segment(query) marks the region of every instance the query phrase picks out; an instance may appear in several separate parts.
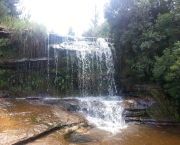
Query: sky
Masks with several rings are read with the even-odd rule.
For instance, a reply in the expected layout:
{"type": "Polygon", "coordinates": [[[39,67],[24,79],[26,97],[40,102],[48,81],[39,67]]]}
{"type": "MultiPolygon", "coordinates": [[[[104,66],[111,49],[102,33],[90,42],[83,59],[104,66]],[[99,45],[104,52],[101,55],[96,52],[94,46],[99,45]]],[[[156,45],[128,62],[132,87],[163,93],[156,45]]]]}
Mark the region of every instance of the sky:
{"type": "Polygon", "coordinates": [[[31,16],[30,20],[36,22],[44,24],[48,29],[50,31],[52,30],[57,33],[64,35],[66,35],[68,32],[69,27],[73,27],[72,28],[76,35],[80,35],[81,34],[90,27],[91,21],[91,19],[93,19],[95,8],[95,4],[99,13],[99,24],[103,22],[104,20],[104,4],[110,1],[108,0],[23,0],[22,3],[21,7],[24,7],[26,12],[29,12],[31,16]]]}

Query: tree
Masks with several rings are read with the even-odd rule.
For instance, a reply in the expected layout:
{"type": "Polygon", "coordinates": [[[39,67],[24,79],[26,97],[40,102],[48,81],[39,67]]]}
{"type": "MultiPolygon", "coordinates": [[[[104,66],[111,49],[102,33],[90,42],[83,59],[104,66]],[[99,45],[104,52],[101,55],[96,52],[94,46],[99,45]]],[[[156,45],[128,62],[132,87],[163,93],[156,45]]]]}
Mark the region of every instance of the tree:
{"type": "Polygon", "coordinates": [[[95,5],[94,17],[93,18],[91,21],[92,23],[91,27],[92,29],[96,29],[98,25],[99,17],[99,12],[97,10],[97,6],[95,5]]]}
{"type": "Polygon", "coordinates": [[[97,7],[95,4],[95,8],[94,15],[93,19],[91,19],[92,24],[90,24],[90,28],[87,30],[83,32],[82,36],[87,37],[96,37],[98,32],[98,29],[99,25],[98,27],[99,17],[99,12],[97,11],[97,7]]]}
{"type": "Polygon", "coordinates": [[[75,32],[73,31],[72,27],[69,27],[68,34],[68,35],[73,36],[75,36],[75,32]]]}
{"type": "Polygon", "coordinates": [[[6,16],[18,17],[20,15],[20,11],[18,11],[16,5],[21,1],[19,0],[0,0],[0,19],[4,18],[6,16]]]}
{"type": "Polygon", "coordinates": [[[7,16],[10,11],[6,5],[5,4],[3,0],[0,0],[0,19],[1,19],[6,16],[7,16]]]}
{"type": "Polygon", "coordinates": [[[109,37],[110,38],[111,37],[110,33],[110,29],[109,25],[106,21],[100,25],[97,26],[96,29],[90,28],[86,31],[83,32],[82,36],[87,37],[101,37],[108,38],[109,37]]]}
{"type": "Polygon", "coordinates": [[[20,3],[20,0],[4,0],[6,5],[10,10],[9,15],[13,17],[18,17],[21,13],[22,12],[18,11],[16,5],[20,3]]]}
{"type": "Polygon", "coordinates": [[[82,35],[84,37],[95,37],[95,33],[93,29],[91,28],[89,28],[89,29],[83,32],[82,35]]]}
{"type": "Polygon", "coordinates": [[[107,21],[110,26],[111,35],[115,41],[118,58],[118,62],[117,66],[118,70],[123,77],[130,77],[135,78],[135,81],[145,82],[153,80],[152,72],[155,61],[155,55],[159,56],[162,55],[162,51],[166,48],[173,45],[177,41],[180,39],[179,27],[178,21],[174,19],[176,18],[171,14],[175,8],[174,4],[174,0],[165,1],[163,0],[155,1],[157,0],[126,0],[128,1],[120,0],[111,0],[109,4],[105,7],[105,17],[107,21]]]}
{"type": "Polygon", "coordinates": [[[108,38],[109,37],[110,38],[111,37],[110,32],[111,34],[109,25],[105,20],[105,22],[98,26],[97,27],[95,35],[97,37],[101,37],[108,38]]]}
{"type": "Polygon", "coordinates": [[[156,61],[154,71],[154,75],[157,80],[163,87],[165,92],[167,93],[174,98],[179,99],[180,99],[180,43],[179,41],[173,45],[175,46],[171,48],[167,48],[163,51],[163,55],[160,57],[156,57],[156,61]]]}

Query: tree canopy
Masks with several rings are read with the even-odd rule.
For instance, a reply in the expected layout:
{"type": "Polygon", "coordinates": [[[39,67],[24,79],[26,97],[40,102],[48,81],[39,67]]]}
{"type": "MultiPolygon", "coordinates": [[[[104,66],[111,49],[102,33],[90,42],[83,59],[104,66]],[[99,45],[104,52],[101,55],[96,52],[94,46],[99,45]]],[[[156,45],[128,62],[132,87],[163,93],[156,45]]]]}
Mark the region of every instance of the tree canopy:
{"type": "Polygon", "coordinates": [[[8,15],[15,17],[17,17],[20,13],[21,12],[17,10],[16,4],[17,4],[21,1],[19,0],[0,0],[0,18],[1,18],[8,15]]]}
{"type": "Polygon", "coordinates": [[[73,27],[69,27],[68,34],[68,35],[73,36],[75,35],[75,33],[72,28],[73,27]]]}
{"type": "MultiPolygon", "coordinates": [[[[180,37],[180,0],[141,0],[110,0],[109,4],[106,5],[105,10],[105,17],[108,23],[109,27],[109,33],[115,41],[116,45],[117,55],[118,60],[117,63],[117,69],[119,81],[120,81],[124,78],[130,77],[132,82],[157,82],[161,84],[163,82],[165,83],[164,88],[170,90],[176,86],[177,90],[180,82],[179,76],[175,70],[172,70],[172,68],[178,68],[177,63],[178,59],[180,56],[176,51],[171,52],[178,43],[179,45],[180,37]],[[166,64],[169,68],[165,69],[163,73],[162,72],[163,77],[159,78],[157,77],[158,67],[167,67],[166,64]],[[177,54],[176,55],[175,60],[168,62],[171,64],[162,63],[166,60],[173,55],[177,54]],[[176,75],[176,83],[171,85],[174,75],[176,75]]],[[[166,91],[173,97],[180,98],[180,95],[177,96],[170,91],[166,91]]]]}

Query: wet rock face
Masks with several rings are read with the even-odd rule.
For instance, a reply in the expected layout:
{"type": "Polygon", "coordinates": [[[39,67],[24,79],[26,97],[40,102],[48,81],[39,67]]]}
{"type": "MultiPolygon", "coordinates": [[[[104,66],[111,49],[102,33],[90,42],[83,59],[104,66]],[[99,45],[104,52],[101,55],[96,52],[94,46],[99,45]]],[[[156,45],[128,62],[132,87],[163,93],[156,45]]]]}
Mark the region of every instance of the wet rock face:
{"type": "Polygon", "coordinates": [[[44,100],[44,104],[57,105],[64,107],[65,110],[70,111],[79,111],[80,109],[79,105],[79,101],[76,99],[60,99],[62,100],[58,99],[57,100],[55,99],[53,100],[44,100]]]}
{"type": "Polygon", "coordinates": [[[124,118],[126,123],[144,124],[152,124],[156,122],[155,120],[150,118],[147,113],[146,110],[148,108],[155,104],[156,104],[156,102],[153,98],[149,97],[143,97],[143,98],[141,97],[137,98],[131,97],[127,97],[122,103],[121,105],[123,106],[124,110],[122,114],[124,118]]]}
{"type": "Polygon", "coordinates": [[[151,106],[157,102],[152,98],[150,97],[141,97],[137,98],[131,97],[126,97],[122,103],[121,105],[125,108],[123,109],[145,109],[151,106]]]}
{"type": "Polygon", "coordinates": [[[9,92],[6,90],[0,90],[0,98],[9,97],[9,92]]]}
{"type": "Polygon", "coordinates": [[[157,85],[157,86],[153,84],[154,85],[146,84],[141,85],[139,84],[130,84],[122,86],[121,87],[121,92],[127,94],[134,94],[134,95],[140,91],[145,91],[152,90],[156,89],[154,90],[161,90],[161,87],[157,85]]]}
{"type": "Polygon", "coordinates": [[[73,130],[80,129],[82,130],[87,127],[86,123],[83,117],[77,114],[68,112],[63,105],[41,105],[36,102],[36,104],[33,104],[33,101],[29,103],[29,102],[23,100],[11,99],[0,98],[0,143],[3,144],[12,144],[25,139],[35,136],[55,127],[58,127],[65,126],[65,128],[62,132],[62,135],[67,133],[68,132],[73,130]],[[75,125],[78,127],[71,128],[75,125]]]}
{"type": "Polygon", "coordinates": [[[122,103],[121,102],[121,106],[123,106],[124,110],[122,114],[123,117],[126,123],[131,124],[140,124],[157,125],[162,125],[169,126],[180,125],[180,123],[170,120],[165,120],[167,119],[161,120],[157,120],[153,118],[152,118],[148,115],[146,110],[153,107],[153,108],[158,107],[158,105],[156,101],[153,98],[149,97],[138,97],[140,98],[134,97],[126,97],[122,103]]]}

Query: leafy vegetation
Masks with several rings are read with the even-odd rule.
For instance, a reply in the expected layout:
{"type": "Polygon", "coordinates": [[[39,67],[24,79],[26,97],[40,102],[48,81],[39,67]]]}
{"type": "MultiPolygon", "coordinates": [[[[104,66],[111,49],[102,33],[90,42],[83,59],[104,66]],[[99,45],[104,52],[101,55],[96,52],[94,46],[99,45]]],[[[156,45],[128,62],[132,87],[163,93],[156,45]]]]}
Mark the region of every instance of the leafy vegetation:
{"type": "Polygon", "coordinates": [[[0,0],[0,10],[1,10],[2,7],[3,12],[0,11],[0,28],[4,31],[4,33],[8,35],[8,42],[7,44],[7,39],[0,39],[0,48],[1,56],[3,56],[2,59],[6,59],[8,56],[3,55],[3,51],[7,52],[7,49],[12,50],[16,49],[15,54],[16,52],[21,59],[23,57],[30,58],[44,57],[45,53],[44,49],[46,44],[47,34],[46,27],[42,25],[36,23],[32,23],[28,21],[28,19],[24,17],[20,19],[20,16],[21,12],[16,8],[15,4],[19,4],[19,0],[0,0]]]}
{"type": "MultiPolygon", "coordinates": [[[[167,0],[169,1],[161,0],[158,1],[154,0],[125,0],[111,0],[105,7],[105,17],[107,21],[109,29],[106,29],[106,34],[114,39],[116,46],[117,59],[116,66],[116,72],[117,84],[136,83],[151,83],[158,84],[162,86],[163,90],[166,94],[165,99],[163,96],[157,95],[163,100],[156,98],[159,103],[162,101],[163,105],[160,104],[160,110],[162,111],[164,105],[167,110],[163,109],[167,112],[171,112],[171,116],[175,116],[178,118],[179,114],[177,113],[180,107],[180,105],[175,105],[174,109],[167,108],[170,106],[174,106],[169,102],[177,102],[174,104],[179,104],[180,100],[180,75],[179,77],[180,71],[180,59],[179,61],[180,55],[180,42],[179,44],[180,38],[180,0],[167,0]],[[177,115],[172,115],[174,111],[177,115]]],[[[170,115],[164,112],[161,112],[161,114],[170,115]]]]}
{"type": "Polygon", "coordinates": [[[91,18],[91,21],[90,28],[87,30],[83,32],[82,36],[87,37],[110,37],[108,36],[109,34],[109,26],[107,22],[105,22],[100,25],[98,25],[99,21],[99,13],[95,5],[94,16],[92,20],[91,18]]]}
{"type": "MultiPolygon", "coordinates": [[[[25,63],[22,67],[24,68],[20,68],[20,66],[18,67],[16,71],[7,69],[0,69],[0,88],[3,90],[9,90],[11,95],[22,96],[30,95],[33,94],[45,92],[43,91],[46,90],[47,86],[47,80],[43,78],[46,78],[46,69],[43,69],[35,70],[27,68],[29,65],[26,66],[25,63]]],[[[38,65],[37,66],[38,68],[38,65]]]]}
{"type": "MultiPolygon", "coordinates": [[[[46,46],[47,32],[45,26],[35,23],[30,23],[26,17],[20,18],[21,11],[16,8],[16,4],[18,4],[21,0],[0,0],[0,27],[1,31],[0,36],[0,63],[10,59],[18,59],[25,58],[29,59],[36,58],[46,57],[46,49],[45,51],[46,46]]],[[[8,90],[14,95],[22,96],[40,92],[47,89],[47,83],[45,79],[46,77],[46,68],[40,68],[42,62],[36,64],[31,62],[27,63],[23,63],[21,62],[13,67],[9,64],[4,64],[6,65],[1,64],[0,69],[0,89],[8,90]],[[36,68],[33,67],[36,66],[36,68]]]]}
{"type": "Polygon", "coordinates": [[[163,55],[160,57],[156,57],[156,61],[154,71],[154,75],[157,80],[163,87],[165,92],[169,94],[171,96],[177,99],[178,98],[180,98],[180,62],[180,42],[177,42],[173,48],[167,48],[163,51],[163,55]]]}
{"type": "MultiPolygon", "coordinates": [[[[116,66],[116,84],[137,83],[153,83],[161,85],[166,95],[158,94],[153,94],[158,102],[159,104],[159,108],[154,110],[149,110],[149,115],[161,116],[160,118],[167,116],[177,119],[179,118],[180,90],[180,0],[140,0],[111,0],[105,7],[105,15],[106,21],[98,26],[99,16],[95,6],[94,17],[92,20],[92,24],[88,30],[84,32],[83,36],[90,37],[111,37],[114,39],[117,57],[116,66]]],[[[0,32],[0,61],[4,61],[8,59],[15,59],[24,58],[33,59],[43,57],[47,57],[46,47],[47,39],[47,35],[45,26],[35,23],[28,22],[28,17],[20,18],[21,11],[18,11],[15,4],[19,4],[20,0],[0,0],[0,27],[2,34],[0,32]]],[[[58,91],[64,93],[77,88],[77,72],[75,72],[66,68],[67,60],[59,57],[58,59],[61,66],[59,69],[50,68],[50,76],[55,76],[49,79],[45,79],[47,76],[46,64],[40,61],[39,63],[34,62],[26,63],[20,63],[14,68],[7,66],[0,66],[0,89],[10,90],[14,95],[27,95],[44,91],[48,86],[52,92],[58,91]],[[67,75],[69,70],[71,76],[67,75]],[[47,84],[47,80],[49,84],[49,86],[47,84]]],[[[68,34],[73,36],[75,34],[70,26],[68,34]]],[[[49,62],[51,66],[56,65],[55,63],[49,62]]],[[[96,77],[92,76],[92,80],[96,77]]]]}
{"type": "Polygon", "coordinates": [[[157,104],[154,106],[148,109],[147,108],[147,113],[153,118],[160,120],[163,119],[170,119],[178,121],[180,121],[180,117],[178,112],[179,110],[177,109],[179,105],[179,102],[176,100],[171,100],[166,97],[162,92],[156,91],[151,91],[151,96],[152,96],[156,99],[158,104],[157,104]]]}
{"type": "Polygon", "coordinates": [[[55,70],[54,71],[56,74],[57,72],[57,75],[54,80],[55,85],[57,88],[58,89],[62,92],[66,93],[64,92],[66,92],[68,88],[67,89],[67,84],[70,77],[67,73],[67,72],[66,68],[67,70],[66,66],[65,68],[61,68],[58,70],[57,71],[56,73],[55,70]]]}
{"type": "Polygon", "coordinates": [[[72,27],[69,27],[68,34],[68,35],[73,36],[75,36],[75,32],[73,31],[72,27]]]}
{"type": "MultiPolygon", "coordinates": [[[[116,45],[117,55],[118,60],[117,63],[117,70],[119,73],[119,77],[131,77],[135,83],[140,82],[156,82],[153,74],[154,67],[157,60],[156,58],[163,55],[163,51],[167,48],[173,49],[175,43],[176,43],[180,40],[179,17],[178,13],[179,11],[179,5],[180,5],[178,0],[171,0],[167,1],[161,0],[157,1],[151,0],[141,0],[143,1],[135,0],[126,0],[128,1],[120,0],[111,0],[109,4],[106,5],[105,12],[105,17],[110,27],[109,32],[115,41],[116,45]]],[[[157,69],[158,64],[157,62],[156,67],[157,69]]]]}

